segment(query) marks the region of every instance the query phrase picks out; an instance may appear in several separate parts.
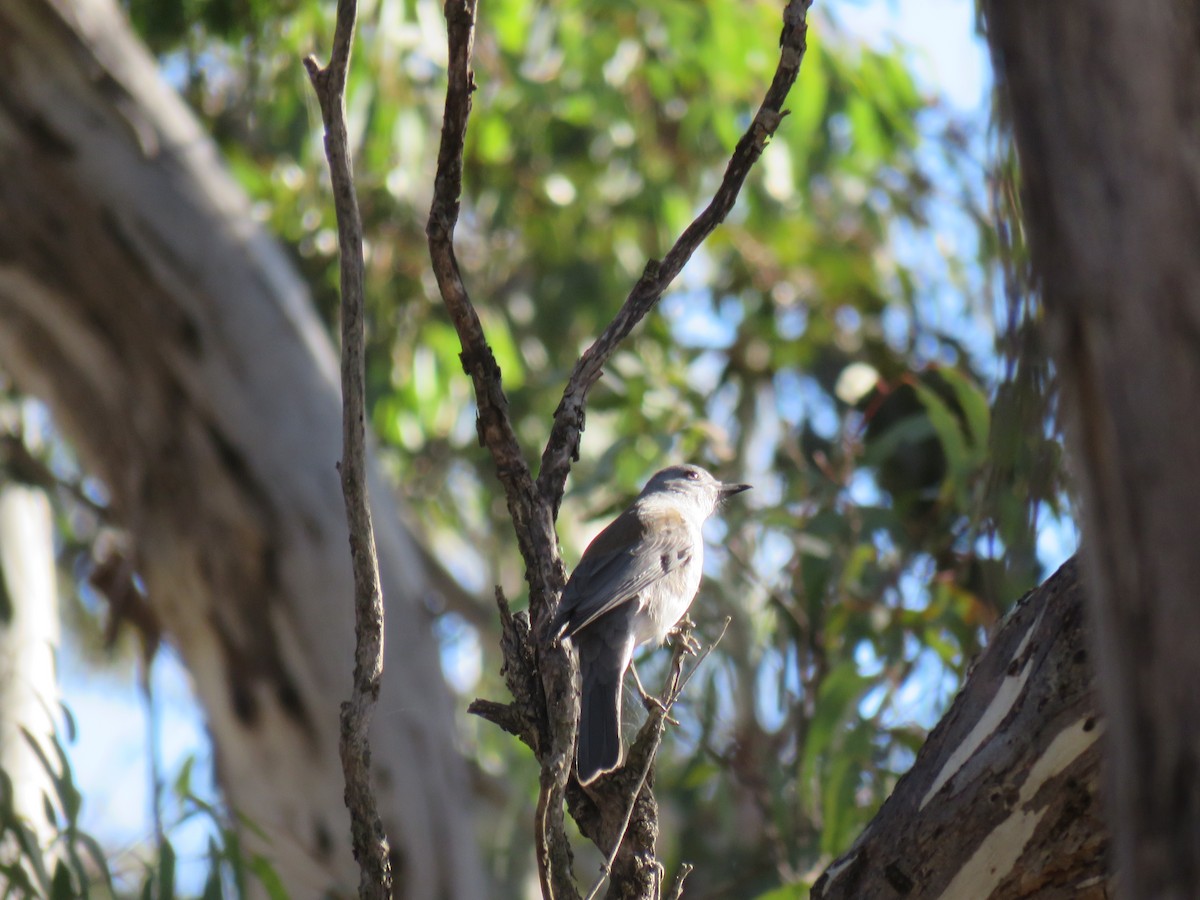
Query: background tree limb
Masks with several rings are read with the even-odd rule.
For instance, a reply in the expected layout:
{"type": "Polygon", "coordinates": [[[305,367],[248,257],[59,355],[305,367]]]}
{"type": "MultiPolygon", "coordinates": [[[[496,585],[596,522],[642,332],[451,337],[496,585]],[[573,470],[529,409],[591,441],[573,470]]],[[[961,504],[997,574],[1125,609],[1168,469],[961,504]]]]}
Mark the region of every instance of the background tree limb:
{"type": "MultiPolygon", "coordinates": [[[[336,355],[302,281],[285,254],[255,223],[248,200],[222,165],[216,148],[110,0],[20,0],[0,8],[0,54],[7,64],[0,94],[0,167],[20,177],[0,178],[0,360],[19,389],[44,401],[88,476],[102,483],[110,521],[130,534],[131,553],[158,621],[190,673],[212,737],[216,773],[228,807],[255,824],[241,836],[246,850],[269,857],[292,896],[346,894],[356,882],[338,753],[337,712],[354,646],[352,592],[344,503],[332,463],[341,455],[336,355]]],[[[478,847],[472,832],[466,769],[456,751],[450,699],[440,671],[420,560],[373,455],[367,466],[388,618],[385,648],[387,694],[396,698],[371,726],[373,776],[379,809],[411,896],[479,896],[483,891],[478,847]]]]}
{"type": "Polygon", "coordinates": [[[812,889],[813,900],[892,900],[903,896],[996,900],[1063,898],[1098,900],[1112,896],[1114,886],[1109,873],[1109,841],[1100,803],[1100,741],[1104,726],[1096,708],[1084,615],[1085,595],[1073,560],[1025,598],[1007,618],[971,672],[963,688],[885,804],[849,850],[828,867],[812,889]]]}

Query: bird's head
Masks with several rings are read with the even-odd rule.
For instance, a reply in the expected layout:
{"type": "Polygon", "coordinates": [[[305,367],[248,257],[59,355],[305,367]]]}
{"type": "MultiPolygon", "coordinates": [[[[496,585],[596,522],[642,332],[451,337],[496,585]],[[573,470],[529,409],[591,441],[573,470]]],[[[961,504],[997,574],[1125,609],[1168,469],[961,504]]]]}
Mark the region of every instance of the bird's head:
{"type": "Polygon", "coordinates": [[[667,467],[659,471],[648,481],[639,498],[670,498],[672,502],[695,511],[703,519],[711,515],[722,501],[733,495],[749,489],[752,485],[737,483],[723,483],[699,466],[686,464],[667,467]]]}

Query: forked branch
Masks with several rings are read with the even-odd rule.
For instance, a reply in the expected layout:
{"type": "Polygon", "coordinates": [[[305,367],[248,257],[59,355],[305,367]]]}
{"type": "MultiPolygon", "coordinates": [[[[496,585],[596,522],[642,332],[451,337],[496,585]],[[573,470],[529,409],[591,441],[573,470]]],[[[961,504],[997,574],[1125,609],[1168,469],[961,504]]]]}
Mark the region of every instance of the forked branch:
{"type": "Polygon", "coordinates": [[[616,348],[652,308],[704,240],[730,212],[750,170],[786,113],[782,105],[796,77],[806,48],[807,12],[813,0],[791,0],[784,11],[780,58],[772,83],[749,128],[737,145],[714,197],[661,261],[651,260],[615,318],[577,363],[560,402],[535,484],[510,420],[500,372],[462,278],[452,243],[462,196],[463,153],[475,82],[471,66],[477,0],[447,0],[445,7],[449,47],[448,84],[432,206],[426,230],[435,277],[462,346],[461,360],[475,390],[480,443],[492,454],[515,529],[530,588],[530,613],[513,616],[501,601],[505,624],[504,661],[515,702],[507,706],[478,702],[472,708],[521,738],[535,751],[542,770],[535,837],[537,862],[543,897],[578,897],[571,871],[571,852],[564,825],[564,800],[586,835],[613,853],[611,875],[614,890],[632,896],[651,896],[645,870],[653,865],[658,814],[649,785],[663,722],[658,719],[654,737],[634,742],[627,765],[602,781],[603,788],[586,793],[570,779],[578,704],[571,663],[562,645],[542,633],[566,578],[554,528],[571,462],[577,459],[588,393],[616,348]],[[620,872],[622,858],[639,862],[635,867],[620,872]]]}

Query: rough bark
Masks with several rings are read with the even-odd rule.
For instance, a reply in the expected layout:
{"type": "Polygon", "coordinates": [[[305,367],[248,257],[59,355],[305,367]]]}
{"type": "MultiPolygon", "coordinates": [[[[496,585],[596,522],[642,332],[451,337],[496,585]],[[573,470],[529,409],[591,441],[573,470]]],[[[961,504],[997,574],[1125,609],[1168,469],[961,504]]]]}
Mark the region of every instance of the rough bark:
{"type": "Polygon", "coordinates": [[[963,690],[928,739],[912,767],[851,849],[828,868],[813,888],[812,900],[920,898],[947,900],[1010,900],[1017,898],[1097,900],[1113,895],[1108,871],[1108,838],[1098,797],[1101,722],[1095,707],[1084,617],[1084,596],[1075,562],[1070,561],[1037,590],[1026,596],[1003,624],[971,672],[963,690]]]}
{"type": "Polygon", "coordinates": [[[1200,248],[1200,7],[1174,0],[1132,4],[1113,0],[1084,4],[1020,1],[986,4],[990,42],[1011,113],[1023,180],[1023,205],[1033,268],[1044,299],[1046,336],[1060,375],[1064,416],[1081,496],[1084,555],[1102,706],[1110,723],[1107,740],[1110,821],[1115,824],[1117,868],[1132,897],[1189,898],[1200,896],[1200,629],[1200,564],[1195,525],[1200,502],[1200,248]]]}
{"type": "MultiPolygon", "coordinates": [[[[0,5],[0,362],[26,391],[45,400],[87,469],[107,484],[113,517],[130,531],[151,602],[192,675],[214,738],[219,778],[231,803],[268,834],[270,855],[294,897],[352,893],[355,880],[338,754],[338,703],[349,693],[353,655],[352,577],[336,463],[339,457],[339,402],[334,354],[301,284],[277,247],[252,224],[246,200],[221,168],[214,147],[177,97],[166,86],[111,0],[17,0],[0,5]]],[[[388,616],[382,705],[372,728],[373,769],[381,812],[390,835],[398,894],[412,897],[481,896],[481,871],[468,819],[465,770],[454,751],[451,709],[429,628],[421,563],[373,464],[371,491],[388,616]]]]}
{"type": "Polygon", "coordinates": [[[388,900],[393,892],[387,837],[379,817],[370,774],[369,728],[382,684],[384,611],[375,538],[371,520],[366,471],[366,427],[364,262],[362,224],[354,182],[352,150],[348,134],[345,93],[357,15],[357,0],[339,0],[330,63],[323,69],[312,55],[303,60],[321,109],[339,239],[342,415],[343,454],[339,467],[348,525],[355,590],[355,663],[351,698],[340,707],[340,751],[346,787],[345,798],[351,819],[352,849],[360,867],[359,897],[363,900],[388,900]]]}

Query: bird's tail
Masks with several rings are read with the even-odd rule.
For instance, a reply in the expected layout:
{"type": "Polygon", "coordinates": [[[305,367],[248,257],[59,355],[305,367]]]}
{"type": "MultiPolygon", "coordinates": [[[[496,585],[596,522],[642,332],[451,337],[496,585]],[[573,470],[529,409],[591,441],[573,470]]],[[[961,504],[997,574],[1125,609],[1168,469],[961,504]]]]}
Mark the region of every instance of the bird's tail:
{"type": "Polygon", "coordinates": [[[613,653],[588,659],[581,653],[581,709],[577,749],[577,767],[579,782],[586,784],[601,774],[615,769],[620,763],[622,747],[621,738],[621,716],[622,686],[625,660],[613,653]]]}

